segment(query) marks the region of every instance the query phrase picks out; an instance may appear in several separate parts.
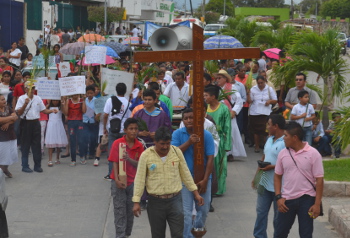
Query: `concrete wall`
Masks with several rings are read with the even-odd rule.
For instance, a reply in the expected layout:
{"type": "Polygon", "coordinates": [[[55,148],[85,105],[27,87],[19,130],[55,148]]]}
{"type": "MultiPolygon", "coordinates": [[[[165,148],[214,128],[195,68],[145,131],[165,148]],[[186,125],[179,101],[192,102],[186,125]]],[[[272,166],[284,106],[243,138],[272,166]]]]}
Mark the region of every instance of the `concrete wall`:
{"type": "Polygon", "coordinates": [[[252,15],[257,16],[274,16],[278,19],[282,21],[288,20],[289,18],[289,8],[255,8],[245,7],[241,7],[239,8],[235,8],[235,15],[252,16],[252,15]]]}
{"type": "MultiPolygon", "coordinates": [[[[127,12],[127,16],[140,16],[141,14],[141,0],[124,0],[123,2],[123,6],[126,10],[127,12]]],[[[121,0],[108,0],[110,1],[106,4],[110,7],[120,7],[121,5],[121,0]]]]}
{"type": "Polygon", "coordinates": [[[39,38],[40,34],[43,31],[33,30],[26,30],[26,44],[29,50],[29,52],[33,54],[33,56],[35,55],[36,51],[35,41],[39,38]]]}

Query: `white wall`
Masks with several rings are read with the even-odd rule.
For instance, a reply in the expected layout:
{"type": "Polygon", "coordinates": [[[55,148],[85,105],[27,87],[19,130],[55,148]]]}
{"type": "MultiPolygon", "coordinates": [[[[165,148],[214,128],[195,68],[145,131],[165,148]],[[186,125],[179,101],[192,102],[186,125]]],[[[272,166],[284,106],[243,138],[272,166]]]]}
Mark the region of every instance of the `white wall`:
{"type": "Polygon", "coordinates": [[[35,55],[36,51],[35,41],[39,38],[41,31],[37,30],[27,30],[26,33],[26,44],[29,49],[29,52],[33,54],[33,56],[35,55]]]}
{"type": "MultiPolygon", "coordinates": [[[[141,0],[124,0],[123,2],[123,6],[126,10],[127,12],[127,16],[131,16],[129,15],[136,16],[140,16],[141,14],[141,0]]],[[[121,5],[121,0],[109,0],[108,4],[107,5],[111,7],[120,7],[121,5]]],[[[153,0],[148,0],[151,1],[153,0]]]]}

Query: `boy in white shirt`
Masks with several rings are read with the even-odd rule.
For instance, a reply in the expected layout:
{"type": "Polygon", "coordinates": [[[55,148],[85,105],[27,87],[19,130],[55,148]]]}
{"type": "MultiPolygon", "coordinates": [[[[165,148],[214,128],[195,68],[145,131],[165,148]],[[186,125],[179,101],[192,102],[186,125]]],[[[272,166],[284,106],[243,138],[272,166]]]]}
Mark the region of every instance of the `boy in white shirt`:
{"type": "Polygon", "coordinates": [[[291,120],[294,120],[302,126],[304,131],[304,136],[303,141],[307,141],[309,145],[312,145],[312,125],[313,125],[312,121],[315,117],[315,111],[313,107],[309,102],[309,94],[307,91],[303,90],[298,93],[298,95],[299,103],[294,106],[291,113],[291,120]]]}

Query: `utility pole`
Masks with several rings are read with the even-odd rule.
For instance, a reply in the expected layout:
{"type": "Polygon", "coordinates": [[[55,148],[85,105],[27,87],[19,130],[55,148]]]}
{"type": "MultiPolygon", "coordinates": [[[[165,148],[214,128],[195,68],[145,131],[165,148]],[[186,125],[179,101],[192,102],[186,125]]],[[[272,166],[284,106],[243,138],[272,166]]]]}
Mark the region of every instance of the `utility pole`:
{"type": "Polygon", "coordinates": [[[291,0],[291,18],[293,21],[294,17],[294,5],[293,0],[291,0]]]}
{"type": "Polygon", "coordinates": [[[225,17],[226,13],[226,0],[224,0],[224,9],[223,14],[225,17]]]}
{"type": "Polygon", "coordinates": [[[193,18],[193,13],[192,0],[190,0],[190,5],[191,15],[193,18]]]}
{"type": "Polygon", "coordinates": [[[107,25],[107,0],[105,0],[104,11],[104,22],[105,34],[107,35],[108,34],[107,25]]]}

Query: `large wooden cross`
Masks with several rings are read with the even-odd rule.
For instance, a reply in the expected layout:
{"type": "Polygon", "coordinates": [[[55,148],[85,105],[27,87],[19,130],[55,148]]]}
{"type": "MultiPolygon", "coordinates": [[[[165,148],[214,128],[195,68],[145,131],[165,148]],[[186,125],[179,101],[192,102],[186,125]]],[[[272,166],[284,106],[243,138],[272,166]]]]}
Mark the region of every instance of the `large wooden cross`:
{"type": "Polygon", "coordinates": [[[194,118],[194,133],[200,137],[200,142],[195,144],[194,149],[194,179],[196,183],[202,180],[205,174],[204,165],[204,112],[203,105],[204,99],[203,95],[204,89],[203,80],[204,70],[203,61],[208,60],[233,59],[254,58],[260,58],[260,48],[246,48],[224,49],[203,50],[203,29],[195,24],[193,24],[193,50],[161,51],[134,52],[134,62],[155,62],[178,61],[193,61],[193,96],[194,118]]]}

